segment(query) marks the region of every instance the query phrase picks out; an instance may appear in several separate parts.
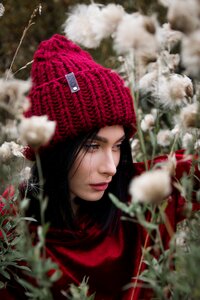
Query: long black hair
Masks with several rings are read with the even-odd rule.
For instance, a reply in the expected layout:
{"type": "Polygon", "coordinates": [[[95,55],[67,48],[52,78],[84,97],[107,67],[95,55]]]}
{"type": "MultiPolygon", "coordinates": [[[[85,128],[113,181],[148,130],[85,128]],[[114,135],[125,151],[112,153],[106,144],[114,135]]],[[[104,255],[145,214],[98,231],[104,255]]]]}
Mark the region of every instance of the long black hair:
{"type": "MultiPolygon", "coordinates": [[[[31,199],[27,214],[36,218],[40,223],[40,211],[39,202],[37,198],[40,189],[43,189],[43,195],[48,198],[48,204],[45,213],[45,221],[50,223],[52,227],[73,229],[76,225],[75,219],[70,200],[70,193],[68,181],[69,172],[80,151],[88,139],[93,140],[99,130],[95,130],[89,133],[80,135],[74,139],[69,138],[64,141],[45,151],[40,153],[40,159],[44,181],[44,185],[39,187],[39,176],[36,163],[32,169],[32,175],[26,188],[27,196],[31,199]]],[[[88,201],[77,199],[81,212],[88,215],[89,223],[98,223],[102,230],[111,229],[117,226],[119,218],[119,212],[118,210],[108,197],[108,193],[112,193],[122,201],[127,201],[128,195],[128,186],[133,174],[133,166],[130,146],[128,138],[125,138],[121,146],[121,152],[119,165],[118,165],[116,174],[113,176],[112,181],[102,197],[99,201],[88,201]]]]}

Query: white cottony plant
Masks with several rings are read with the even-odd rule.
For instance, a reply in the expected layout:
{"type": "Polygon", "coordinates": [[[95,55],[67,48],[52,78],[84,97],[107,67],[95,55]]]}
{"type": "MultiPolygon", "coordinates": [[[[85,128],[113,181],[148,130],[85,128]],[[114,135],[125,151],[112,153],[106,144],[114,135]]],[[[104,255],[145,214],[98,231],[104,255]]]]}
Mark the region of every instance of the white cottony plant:
{"type": "Polygon", "coordinates": [[[130,189],[129,190],[132,197],[132,201],[147,203],[154,203],[158,204],[164,200],[170,195],[171,191],[171,183],[170,174],[167,170],[163,170],[158,169],[154,170],[148,171],[139,176],[134,178],[131,183],[130,185],[130,189]]]}
{"type": "Polygon", "coordinates": [[[49,121],[47,117],[48,116],[33,116],[29,118],[24,118],[19,126],[20,139],[24,145],[28,145],[32,147],[32,148],[36,150],[41,146],[45,145],[49,142],[53,135],[55,131],[56,123],[55,121],[49,121]]]}

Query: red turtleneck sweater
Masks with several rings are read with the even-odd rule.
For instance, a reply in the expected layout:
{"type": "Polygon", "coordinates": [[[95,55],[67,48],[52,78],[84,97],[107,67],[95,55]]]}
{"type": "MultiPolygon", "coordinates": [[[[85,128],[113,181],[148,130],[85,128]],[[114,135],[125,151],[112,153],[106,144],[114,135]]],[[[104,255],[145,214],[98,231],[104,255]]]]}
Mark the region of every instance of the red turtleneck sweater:
{"type": "MultiPolygon", "coordinates": [[[[47,255],[58,264],[63,274],[60,280],[55,283],[52,290],[55,300],[67,299],[61,294],[61,290],[67,290],[70,283],[74,283],[78,285],[82,280],[84,276],[89,277],[90,294],[96,292],[95,300],[146,300],[151,299],[152,295],[151,291],[140,287],[134,287],[133,279],[131,278],[138,274],[141,258],[141,250],[145,243],[146,235],[146,231],[139,225],[133,222],[127,221],[121,221],[119,228],[114,234],[107,234],[94,227],[84,230],[84,223],[75,237],[72,232],[65,230],[60,230],[52,228],[49,231],[46,242],[46,247],[47,255]],[[131,281],[133,284],[129,288],[125,288],[131,281]]],[[[182,211],[184,204],[184,200],[176,190],[174,190],[169,200],[166,212],[173,229],[176,229],[177,222],[183,218],[182,211]]],[[[10,287],[12,283],[5,289],[0,290],[0,299],[5,300],[21,300],[26,299],[21,288],[10,287]]],[[[190,168],[191,162],[182,160],[183,156],[178,153],[177,156],[178,163],[175,177],[180,178],[184,172],[188,172],[190,168]]],[[[160,231],[164,246],[167,248],[170,239],[168,234],[164,225],[160,225],[160,231]]],[[[144,170],[144,166],[141,162],[134,165],[137,174],[139,174],[144,170]]],[[[163,156],[155,160],[155,163],[167,158],[163,156]]],[[[199,205],[194,203],[194,209],[199,209],[199,205]]],[[[142,264],[140,268],[140,273],[146,266],[142,264]]],[[[148,239],[148,246],[152,242],[148,239]]]]}

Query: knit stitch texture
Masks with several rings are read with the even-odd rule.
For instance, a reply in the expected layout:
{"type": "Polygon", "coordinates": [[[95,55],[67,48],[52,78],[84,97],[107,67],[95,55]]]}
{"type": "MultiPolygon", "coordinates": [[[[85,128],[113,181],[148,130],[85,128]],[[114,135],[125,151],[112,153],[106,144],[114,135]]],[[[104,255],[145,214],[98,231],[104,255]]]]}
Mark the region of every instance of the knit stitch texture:
{"type": "Polygon", "coordinates": [[[129,90],[125,85],[123,81],[118,74],[110,69],[104,67],[94,61],[89,53],[85,51],[62,35],[55,34],[49,39],[42,42],[39,46],[34,55],[34,60],[31,73],[32,83],[32,87],[29,96],[31,103],[31,107],[25,115],[26,117],[47,115],[49,120],[56,121],[56,130],[51,143],[52,145],[69,137],[74,138],[81,133],[101,128],[108,125],[122,125],[129,131],[130,137],[135,131],[136,123],[132,97],[129,90]],[[65,75],[73,72],[80,88],[79,91],[72,93],[65,75]]]}

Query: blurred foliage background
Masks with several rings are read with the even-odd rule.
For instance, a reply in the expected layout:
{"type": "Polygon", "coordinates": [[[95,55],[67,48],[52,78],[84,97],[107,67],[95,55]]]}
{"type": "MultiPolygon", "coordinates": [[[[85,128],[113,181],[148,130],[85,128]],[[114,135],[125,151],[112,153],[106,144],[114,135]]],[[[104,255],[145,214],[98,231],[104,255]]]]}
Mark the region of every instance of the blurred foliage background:
{"type": "MultiPolygon", "coordinates": [[[[12,68],[13,73],[17,72],[16,77],[22,79],[27,79],[30,73],[30,65],[18,72],[17,71],[31,61],[32,61],[34,52],[41,41],[50,37],[55,33],[63,34],[62,25],[67,18],[67,14],[70,10],[70,8],[77,4],[90,4],[92,1],[68,0],[47,0],[43,1],[33,0],[5,0],[0,2],[5,6],[5,13],[0,19],[0,71],[0,76],[2,76],[9,68],[23,33],[28,24],[33,11],[41,4],[42,9],[41,14],[37,13],[33,19],[33,23],[27,32],[23,40],[12,68]]],[[[94,1],[103,4],[113,3],[122,5],[126,11],[130,13],[135,11],[139,11],[145,14],[158,14],[161,24],[165,19],[165,8],[159,5],[158,1],[154,0],[132,0],[124,1],[120,0],[116,1],[111,1],[94,1]]],[[[114,57],[109,40],[102,41],[102,45],[96,50],[90,50],[90,52],[94,58],[100,63],[108,67],[115,67],[116,60],[111,58],[114,57]]]]}

